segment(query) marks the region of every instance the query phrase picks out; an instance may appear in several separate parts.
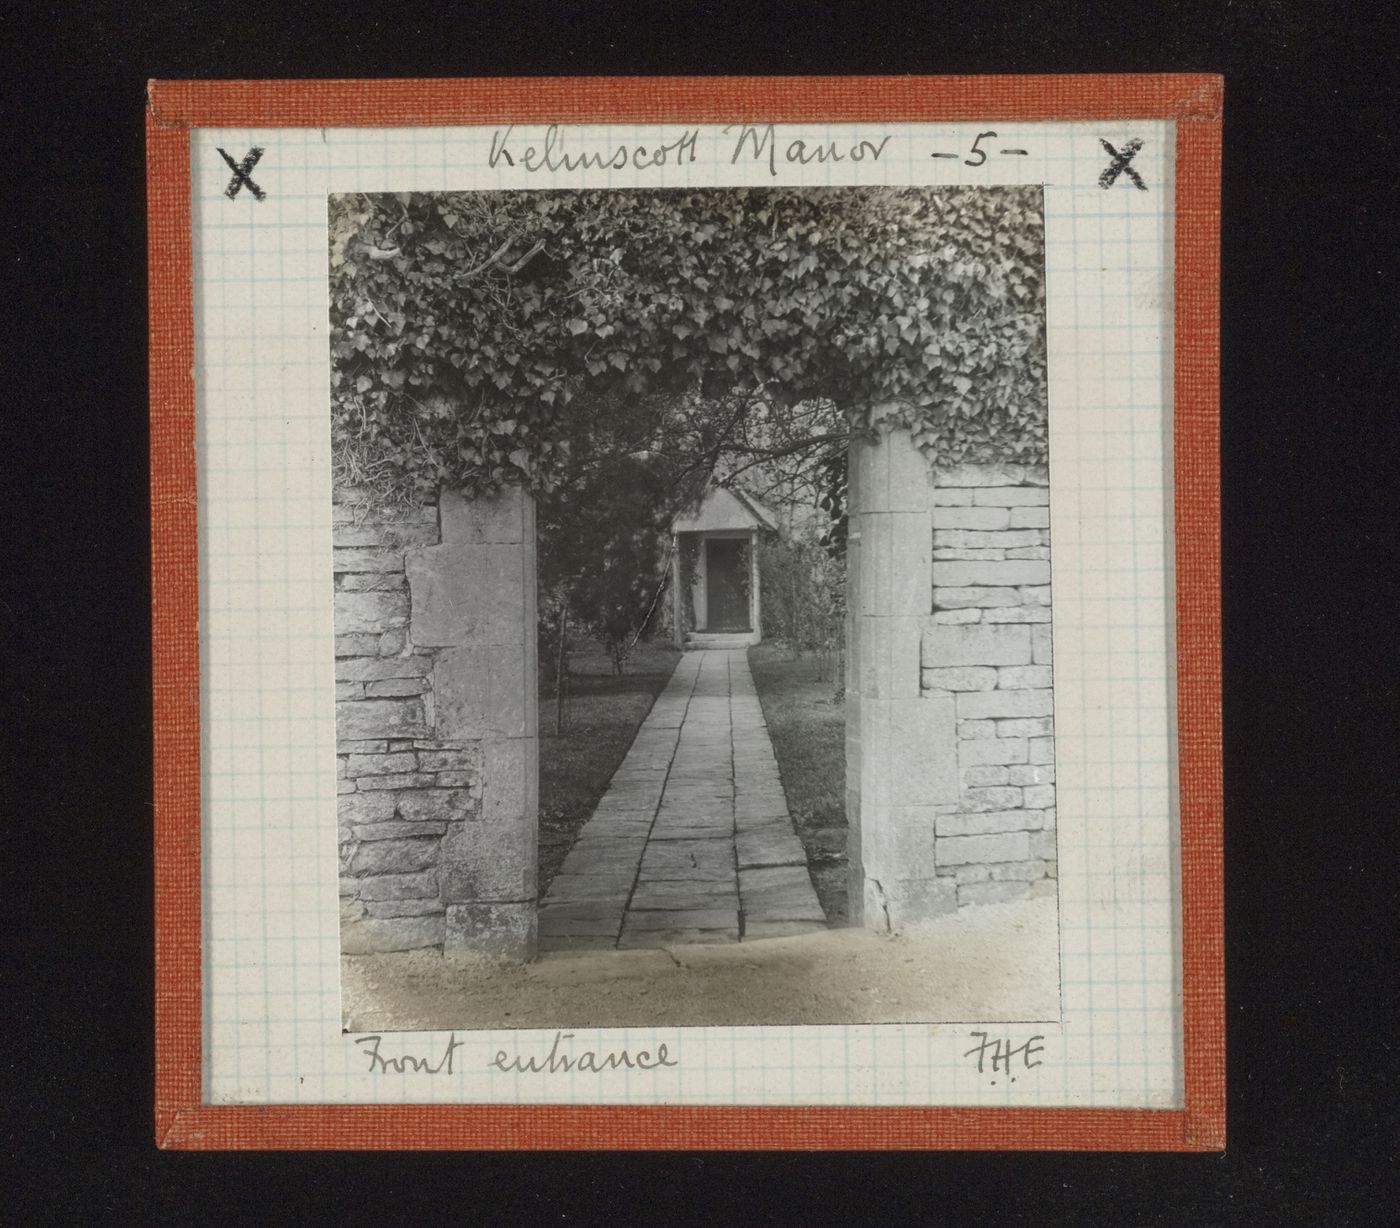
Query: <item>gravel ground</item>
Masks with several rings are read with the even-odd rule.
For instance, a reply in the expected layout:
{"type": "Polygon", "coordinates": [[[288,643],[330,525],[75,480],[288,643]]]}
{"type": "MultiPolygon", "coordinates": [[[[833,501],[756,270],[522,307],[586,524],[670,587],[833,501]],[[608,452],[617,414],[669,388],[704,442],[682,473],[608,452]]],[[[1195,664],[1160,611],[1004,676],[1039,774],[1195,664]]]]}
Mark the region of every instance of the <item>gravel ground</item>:
{"type": "Polygon", "coordinates": [[[432,952],[342,957],[342,996],[348,1031],[528,1028],[926,1022],[1058,1018],[1059,1002],[1056,900],[1044,899],[969,908],[892,937],[851,929],[737,944],[549,956],[524,967],[446,959],[432,952]]]}

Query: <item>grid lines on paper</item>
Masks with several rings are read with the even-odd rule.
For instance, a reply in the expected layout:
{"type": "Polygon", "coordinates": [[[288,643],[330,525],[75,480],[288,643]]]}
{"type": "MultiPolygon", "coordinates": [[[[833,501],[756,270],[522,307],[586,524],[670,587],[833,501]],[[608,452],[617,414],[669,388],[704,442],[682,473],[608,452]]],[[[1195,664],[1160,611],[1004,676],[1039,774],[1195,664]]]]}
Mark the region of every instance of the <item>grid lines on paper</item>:
{"type": "MultiPolygon", "coordinates": [[[[521,187],[504,167],[487,168],[490,129],[195,131],[192,136],[196,301],[205,893],[206,1096],[215,1102],[492,1101],[905,1104],[1170,1105],[1180,1104],[1180,956],[1176,925],[1171,669],[1170,417],[1172,126],[1140,123],[1149,193],[1099,189],[1100,135],[1119,145],[1125,134],[1089,125],[1021,125],[1026,159],[974,168],[923,157],[928,147],[967,149],[979,125],[938,125],[862,175],[861,183],[1045,183],[1050,371],[1050,470],[1062,1019],[1045,1027],[1053,1054],[1037,1080],[989,1087],[963,1060],[968,1023],[689,1029],[575,1029],[580,1044],[651,1046],[665,1038],[682,1058],[682,1078],[637,1071],[605,1081],[577,1073],[549,1079],[491,1072],[490,1057],[500,1046],[546,1048],[550,1034],[463,1033],[461,1080],[365,1075],[361,1051],[340,1031],[331,601],[326,238],[326,195],[337,192],[521,187]],[[253,172],[268,199],[223,195],[229,174],[214,147],[238,157],[255,143],[268,151],[253,172]]],[[[666,186],[776,183],[763,168],[729,163],[727,141],[707,130],[701,164],[682,167],[666,186]]],[[[654,129],[602,125],[587,132],[602,145],[656,135],[654,129]]],[[[805,186],[853,183],[850,166],[804,168],[805,186]]],[[[631,172],[602,172],[588,186],[654,186],[631,172]]],[[[860,128],[807,125],[804,135],[845,140],[860,128]]]]}

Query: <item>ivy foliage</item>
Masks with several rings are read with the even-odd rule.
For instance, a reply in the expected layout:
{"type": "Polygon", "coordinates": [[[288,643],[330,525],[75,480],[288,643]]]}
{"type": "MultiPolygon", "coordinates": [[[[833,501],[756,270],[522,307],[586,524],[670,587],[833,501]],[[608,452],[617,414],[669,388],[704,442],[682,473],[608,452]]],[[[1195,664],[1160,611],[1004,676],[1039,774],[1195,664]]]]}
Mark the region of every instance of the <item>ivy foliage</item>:
{"type": "Polygon", "coordinates": [[[475,490],[517,480],[548,492],[565,472],[569,447],[560,417],[583,403],[698,395],[714,402],[756,389],[773,405],[826,397],[843,408],[857,430],[905,425],[934,460],[1043,461],[1046,447],[1043,234],[1039,188],[949,189],[697,190],[337,195],[331,201],[331,285],[333,436],[344,477],[410,497],[448,483],[475,490]]]}

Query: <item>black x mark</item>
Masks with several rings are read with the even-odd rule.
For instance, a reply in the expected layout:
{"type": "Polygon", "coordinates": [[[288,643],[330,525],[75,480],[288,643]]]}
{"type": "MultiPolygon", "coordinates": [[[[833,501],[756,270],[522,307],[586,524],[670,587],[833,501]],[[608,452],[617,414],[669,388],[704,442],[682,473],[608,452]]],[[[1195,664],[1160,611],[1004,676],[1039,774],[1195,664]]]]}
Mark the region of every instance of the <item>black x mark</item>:
{"type": "Polygon", "coordinates": [[[1121,152],[1117,150],[1108,142],[1100,137],[1100,144],[1113,160],[1101,174],[1098,181],[1102,188],[1107,189],[1111,187],[1120,174],[1125,174],[1138,190],[1147,190],[1145,184],[1139,174],[1129,164],[1136,154],[1141,150],[1143,143],[1140,139],[1131,139],[1125,143],[1121,152]]]}
{"type": "Polygon", "coordinates": [[[224,192],[232,201],[237,195],[245,184],[257,201],[265,200],[266,193],[250,178],[250,173],[264,153],[264,148],[253,146],[240,163],[235,163],[222,147],[217,150],[234,174],[224,192]]]}

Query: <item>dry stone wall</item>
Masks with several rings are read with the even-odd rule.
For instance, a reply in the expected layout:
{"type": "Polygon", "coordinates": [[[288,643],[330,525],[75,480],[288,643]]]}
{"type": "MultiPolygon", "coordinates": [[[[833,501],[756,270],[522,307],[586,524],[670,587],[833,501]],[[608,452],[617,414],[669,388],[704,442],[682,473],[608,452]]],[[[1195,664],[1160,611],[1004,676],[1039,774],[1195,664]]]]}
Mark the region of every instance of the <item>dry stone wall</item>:
{"type": "Polygon", "coordinates": [[[957,803],[936,817],[935,873],[956,883],[958,905],[1009,900],[1054,889],[1056,875],[1054,757],[1048,476],[1045,466],[964,465],[935,469],[932,475],[932,612],[926,622],[921,643],[922,689],[926,696],[951,699],[956,713],[957,803]]]}
{"type": "Polygon", "coordinates": [[[1053,890],[1056,871],[1048,484],[1045,467],[969,465],[932,469],[904,430],[852,444],[848,551],[847,760],[848,855],[852,919],[877,931],[895,930],[969,905],[1009,900],[1053,890]]]}
{"type": "Polygon", "coordinates": [[[437,504],[416,508],[378,509],[357,489],[335,491],[333,538],[342,950],[347,953],[434,948],[525,958],[533,952],[535,936],[534,520],[532,502],[519,490],[476,501],[445,490],[437,504]]]}

